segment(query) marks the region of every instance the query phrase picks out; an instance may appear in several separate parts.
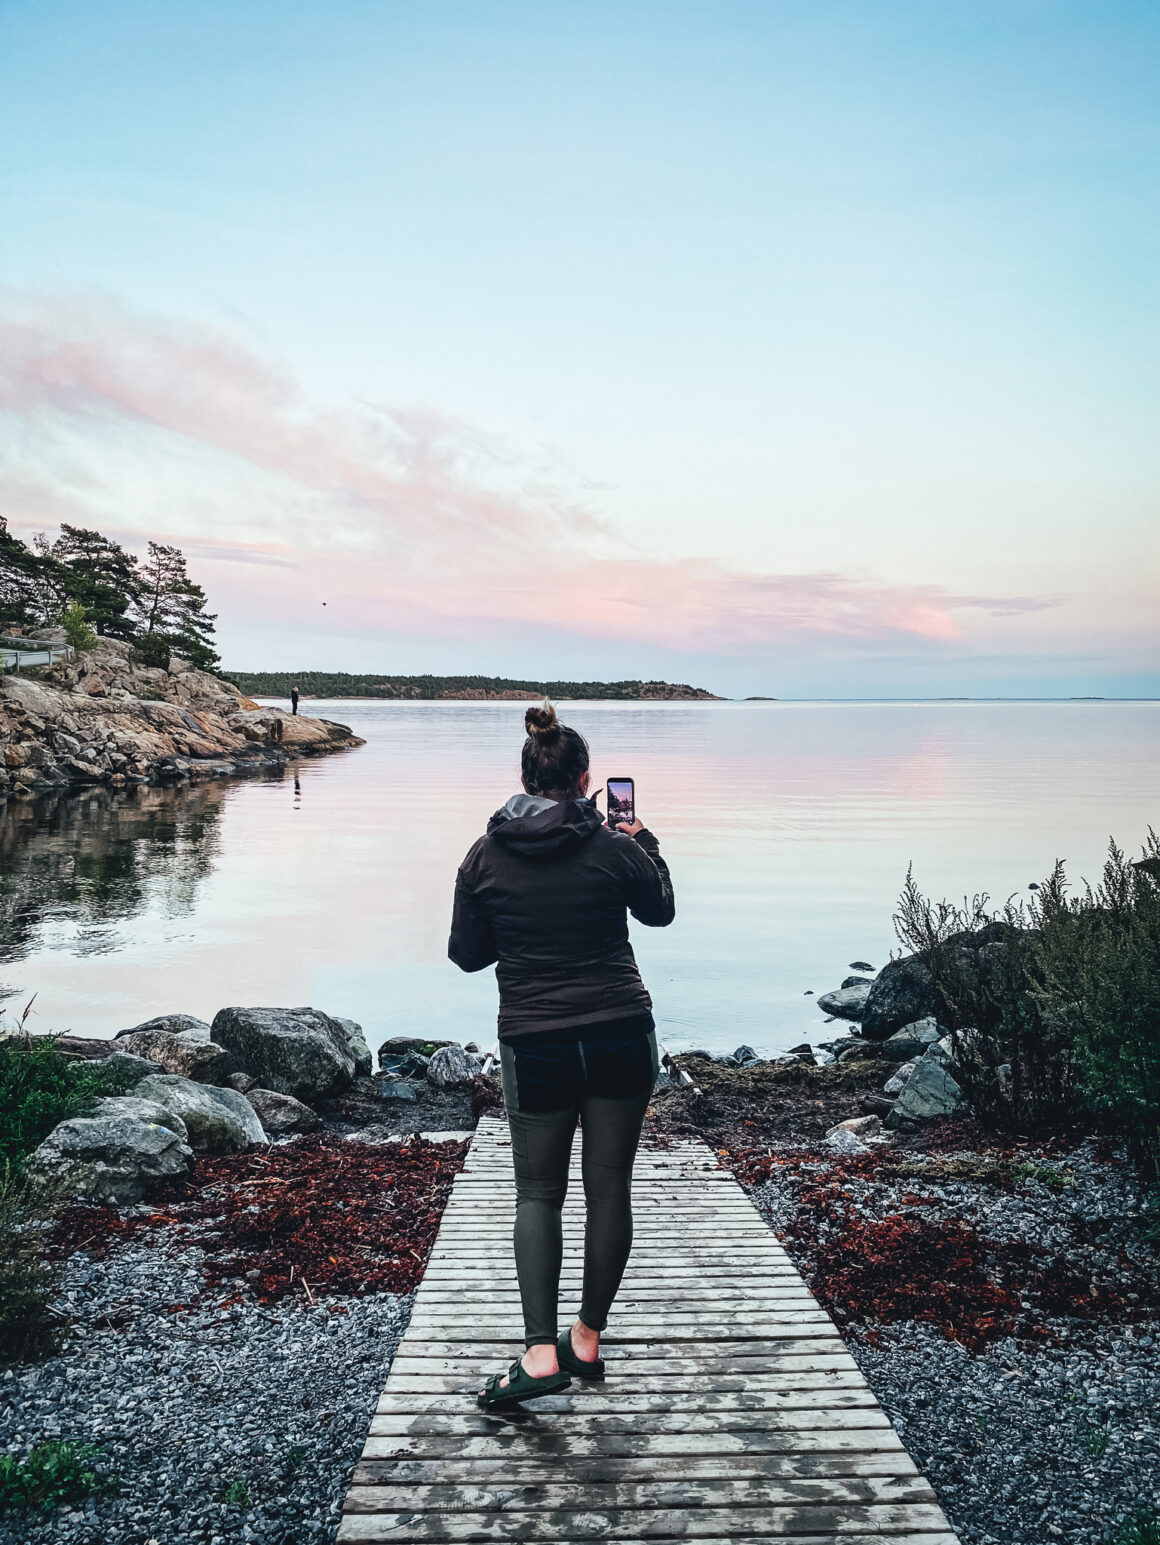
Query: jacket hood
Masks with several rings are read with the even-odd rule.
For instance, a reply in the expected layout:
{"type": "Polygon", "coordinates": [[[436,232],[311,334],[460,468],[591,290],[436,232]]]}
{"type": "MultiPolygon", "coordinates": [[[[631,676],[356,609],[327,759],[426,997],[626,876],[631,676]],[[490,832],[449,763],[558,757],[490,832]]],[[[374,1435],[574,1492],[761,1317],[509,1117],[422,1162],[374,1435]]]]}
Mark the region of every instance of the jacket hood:
{"type": "Polygon", "coordinates": [[[518,793],[492,816],[487,827],[488,835],[525,857],[538,860],[549,860],[564,856],[581,848],[604,823],[593,799],[585,798],[558,801],[518,793]]]}

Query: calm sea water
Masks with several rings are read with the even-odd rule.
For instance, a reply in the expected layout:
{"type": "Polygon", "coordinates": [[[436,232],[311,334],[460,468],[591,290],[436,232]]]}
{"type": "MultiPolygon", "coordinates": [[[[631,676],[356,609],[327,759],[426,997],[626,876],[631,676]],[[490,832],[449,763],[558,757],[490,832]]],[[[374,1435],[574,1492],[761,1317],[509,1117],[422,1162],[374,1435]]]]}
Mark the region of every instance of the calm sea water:
{"type": "MultiPolygon", "coordinates": [[[[1073,878],[1097,876],[1110,834],[1135,852],[1149,824],[1159,824],[1160,704],[576,704],[561,713],[591,740],[597,786],[611,775],[635,776],[639,814],[657,834],[675,879],[678,921],[664,932],[634,926],[634,945],[669,1045],[774,1050],[827,1034],[809,994],[835,987],[856,959],[881,965],[895,946],[891,917],[909,863],[925,891],[956,898],[981,890],[1003,900],[1066,858],[1073,878]]],[[[277,779],[118,794],[103,790],[8,808],[0,817],[0,975],[9,1015],[35,993],[33,1027],[102,1036],[165,1011],[211,1016],[226,1004],[312,1005],[360,1020],[373,1038],[412,1032],[490,1043],[494,1034],[494,975],[462,976],[444,957],[455,868],[492,811],[516,790],[523,707],[513,704],[344,702],[306,704],[366,736],[366,748],[293,768],[277,779]]]]}

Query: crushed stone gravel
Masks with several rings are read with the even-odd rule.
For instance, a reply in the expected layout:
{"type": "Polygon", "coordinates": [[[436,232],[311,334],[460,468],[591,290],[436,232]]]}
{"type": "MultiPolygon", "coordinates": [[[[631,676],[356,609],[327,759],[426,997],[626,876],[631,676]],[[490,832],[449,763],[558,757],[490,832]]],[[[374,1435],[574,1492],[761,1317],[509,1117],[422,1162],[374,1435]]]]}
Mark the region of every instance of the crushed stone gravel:
{"type": "Polygon", "coordinates": [[[174,1319],[169,1306],[193,1301],[203,1290],[202,1250],[193,1246],[166,1253],[173,1241],[154,1236],[149,1245],[126,1243],[98,1262],[78,1253],[66,1266],[63,1304],[75,1321],[64,1355],[0,1376],[0,1449],[22,1456],[50,1438],[88,1441],[104,1450],[103,1467],[118,1489],[46,1512],[8,1512],[0,1517],[0,1545],[325,1545],[334,1539],[342,1501],[393,1358],[409,1318],[411,1298],[387,1295],[261,1305],[252,1299],[227,1306],[201,1305],[174,1319]]]}

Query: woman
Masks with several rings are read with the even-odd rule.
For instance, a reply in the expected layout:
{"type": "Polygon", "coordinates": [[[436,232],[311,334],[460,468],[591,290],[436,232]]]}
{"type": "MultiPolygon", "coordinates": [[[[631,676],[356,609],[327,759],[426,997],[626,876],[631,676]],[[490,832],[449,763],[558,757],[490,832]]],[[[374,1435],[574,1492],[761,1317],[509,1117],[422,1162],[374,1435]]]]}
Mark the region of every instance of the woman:
{"type": "Polygon", "coordinates": [[[658,1064],[651,1005],[628,940],[627,912],[648,926],[667,926],[675,917],[671,880],[655,839],[638,820],[609,831],[589,794],[589,747],[581,735],[560,722],[548,703],[526,711],[522,787],[493,818],[458,870],[449,957],[469,973],[497,963],[500,1055],[516,1182],[515,1256],[525,1324],[525,1354],[505,1375],[493,1374],[478,1399],[484,1408],[561,1391],[576,1377],[603,1378],[599,1341],[632,1244],[631,1171],[658,1064]],[[577,1321],[558,1338],[557,1303],[562,1257],[562,1218],[572,1141],[578,1122],[582,1125],[582,1165],[586,1218],[582,1303],[577,1321]]]}

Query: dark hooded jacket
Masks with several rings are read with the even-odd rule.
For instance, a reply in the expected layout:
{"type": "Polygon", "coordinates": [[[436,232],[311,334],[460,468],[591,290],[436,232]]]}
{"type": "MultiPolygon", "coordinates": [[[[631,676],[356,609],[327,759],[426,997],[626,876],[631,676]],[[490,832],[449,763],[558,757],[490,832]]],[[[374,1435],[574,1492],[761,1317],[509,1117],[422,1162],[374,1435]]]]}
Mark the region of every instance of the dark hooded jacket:
{"type": "Polygon", "coordinates": [[[641,979],[629,941],[627,913],[648,926],[666,927],[675,917],[672,883],[654,836],[645,829],[634,838],[608,829],[590,798],[555,801],[519,794],[491,818],[486,835],[474,844],[458,871],[448,953],[454,964],[471,973],[495,963],[500,996],[499,1034],[502,1041],[540,1030],[585,1026],[651,1015],[651,1001],[641,979]]]}

